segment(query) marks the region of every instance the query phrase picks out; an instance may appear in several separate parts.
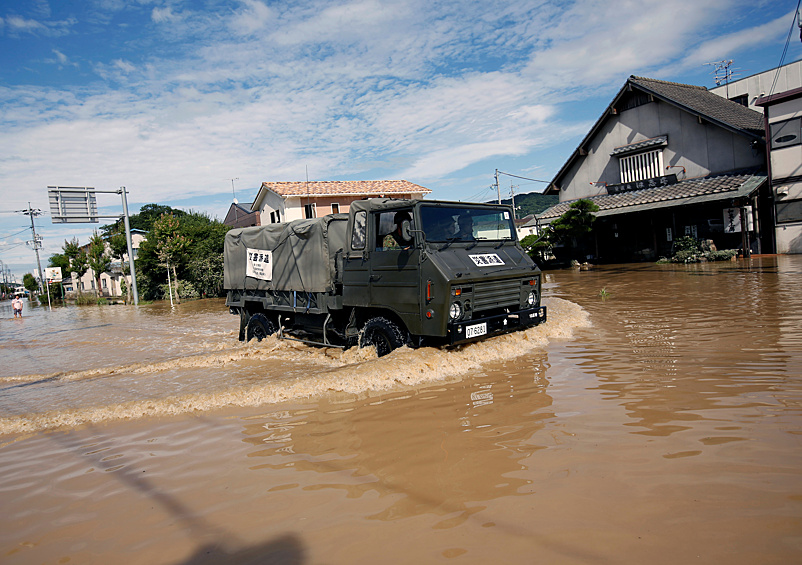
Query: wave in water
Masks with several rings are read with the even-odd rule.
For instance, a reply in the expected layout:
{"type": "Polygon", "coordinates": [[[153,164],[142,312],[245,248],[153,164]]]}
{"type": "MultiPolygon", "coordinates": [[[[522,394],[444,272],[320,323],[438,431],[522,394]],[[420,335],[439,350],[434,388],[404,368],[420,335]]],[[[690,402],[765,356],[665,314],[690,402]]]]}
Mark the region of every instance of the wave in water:
{"type": "Polygon", "coordinates": [[[138,363],[117,367],[39,375],[29,375],[5,378],[0,381],[30,383],[67,383],[101,378],[106,384],[124,376],[172,374],[213,367],[248,374],[250,378],[222,389],[202,390],[186,394],[158,396],[94,406],[55,410],[0,418],[0,434],[21,434],[56,428],[151,416],[168,416],[213,410],[229,406],[250,407],[314,398],[333,393],[361,395],[423,385],[435,382],[458,380],[485,364],[514,358],[545,347],[551,340],[571,338],[575,329],[589,325],[588,315],[580,306],[565,300],[550,297],[545,302],[549,309],[549,321],[543,325],[450,349],[425,348],[417,349],[402,348],[385,357],[377,358],[373,349],[322,349],[273,338],[247,344],[226,341],[220,345],[220,351],[205,352],[154,363],[138,363]],[[296,370],[286,371],[286,365],[296,366],[296,370]]]}

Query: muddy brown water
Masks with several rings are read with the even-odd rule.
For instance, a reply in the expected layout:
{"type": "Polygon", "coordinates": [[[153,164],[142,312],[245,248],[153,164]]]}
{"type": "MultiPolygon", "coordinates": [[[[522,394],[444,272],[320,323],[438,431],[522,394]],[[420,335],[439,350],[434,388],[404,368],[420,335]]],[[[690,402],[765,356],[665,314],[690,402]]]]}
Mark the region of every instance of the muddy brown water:
{"type": "Polygon", "coordinates": [[[0,304],[0,346],[0,562],[4,564],[55,563],[275,563],[298,564],[405,563],[729,563],[800,563],[802,550],[802,256],[686,266],[626,265],[547,273],[545,289],[550,320],[544,326],[451,350],[400,350],[379,360],[368,350],[324,350],[273,339],[242,345],[236,340],[237,321],[218,300],[134,308],[26,308],[23,320],[14,320],[7,302],[0,304]]]}

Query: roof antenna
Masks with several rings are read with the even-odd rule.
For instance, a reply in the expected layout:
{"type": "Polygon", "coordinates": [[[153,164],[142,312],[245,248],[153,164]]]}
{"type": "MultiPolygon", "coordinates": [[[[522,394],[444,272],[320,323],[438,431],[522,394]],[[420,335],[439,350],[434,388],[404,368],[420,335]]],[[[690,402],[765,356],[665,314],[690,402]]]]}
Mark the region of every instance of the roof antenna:
{"type": "Polygon", "coordinates": [[[235,180],[239,180],[238,177],[233,178],[229,179],[230,180],[232,184],[232,188],[233,202],[238,205],[238,201],[236,197],[234,186],[234,182],[235,180]]]}
{"type": "Polygon", "coordinates": [[[723,83],[725,85],[726,96],[729,100],[728,86],[730,79],[734,76],[734,71],[730,68],[734,61],[732,60],[724,60],[720,61],[705,63],[705,65],[712,65],[715,67],[714,72],[714,81],[718,87],[723,83]]]}

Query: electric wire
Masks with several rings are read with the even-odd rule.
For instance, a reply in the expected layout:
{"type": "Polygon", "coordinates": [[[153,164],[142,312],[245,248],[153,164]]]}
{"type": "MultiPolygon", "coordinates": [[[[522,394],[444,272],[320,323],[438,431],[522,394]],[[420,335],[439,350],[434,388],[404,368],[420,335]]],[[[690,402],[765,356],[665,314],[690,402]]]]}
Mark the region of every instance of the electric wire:
{"type": "Polygon", "coordinates": [[[794,12],[794,15],[792,19],[791,26],[788,33],[783,51],[778,66],[776,70],[774,79],[768,96],[771,97],[774,92],[779,76],[780,69],[783,65],[787,53],[795,23],[799,13],[800,5],[802,5],[802,0],[798,0],[797,6],[794,12]]]}

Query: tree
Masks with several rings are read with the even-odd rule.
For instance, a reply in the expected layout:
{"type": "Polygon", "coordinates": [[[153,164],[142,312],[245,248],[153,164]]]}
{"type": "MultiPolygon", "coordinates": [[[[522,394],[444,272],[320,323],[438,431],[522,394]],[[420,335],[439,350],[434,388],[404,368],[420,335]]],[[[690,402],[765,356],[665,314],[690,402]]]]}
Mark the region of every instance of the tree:
{"type": "Polygon", "coordinates": [[[111,266],[111,259],[103,239],[96,230],[90,238],[89,249],[87,256],[89,269],[91,267],[96,283],[95,294],[98,295],[100,291],[102,273],[107,272],[111,266]]]}
{"type": "Polygon", "coordinates": [[[33,294],[39,289],[38,283],[32,273],[26,273],[23,277],[23,284],[24,288],[33,294]]]}
{"type": "Polygon", "coordinates": [[[158,220],[154,222],[152,232],[154,239],[159,260],[166,266],[168,273],[168,283],[170,283],[170,270],[172,266],[174,284],[173,289],[175,290],[176,302],[180,303],[180,298],[178,292],[178,281],[176,264],[180,259],[190,243],[190,239],[179,232],[179,220],[172,214],[162,214],[158,220]]]}
{"type": "Polygon", "coordinates": [[[592,230],[596,217],[594,213],[598,211],[599,207],[591,201],[586,199],[581,199],[572,203],[567,211],[548,226],[549,231],[546,237],[548,242],[553,245],[562,244],[574,258],[583,256],[587,247],[588,237],[592,230]]]}
{"type": "Polygon", "coordinates": [[[69,259],[69,267],[67,271],[62,273],[65,276],[74,273],[78,279],[77,284],[78,294],[82,292],[80,278],[85,274],[89,267],[87,254],[79,245],[77,238],[73,238],[70,242],[66,240],[62,248],[64,252],[64,256],[69,259]]]}

